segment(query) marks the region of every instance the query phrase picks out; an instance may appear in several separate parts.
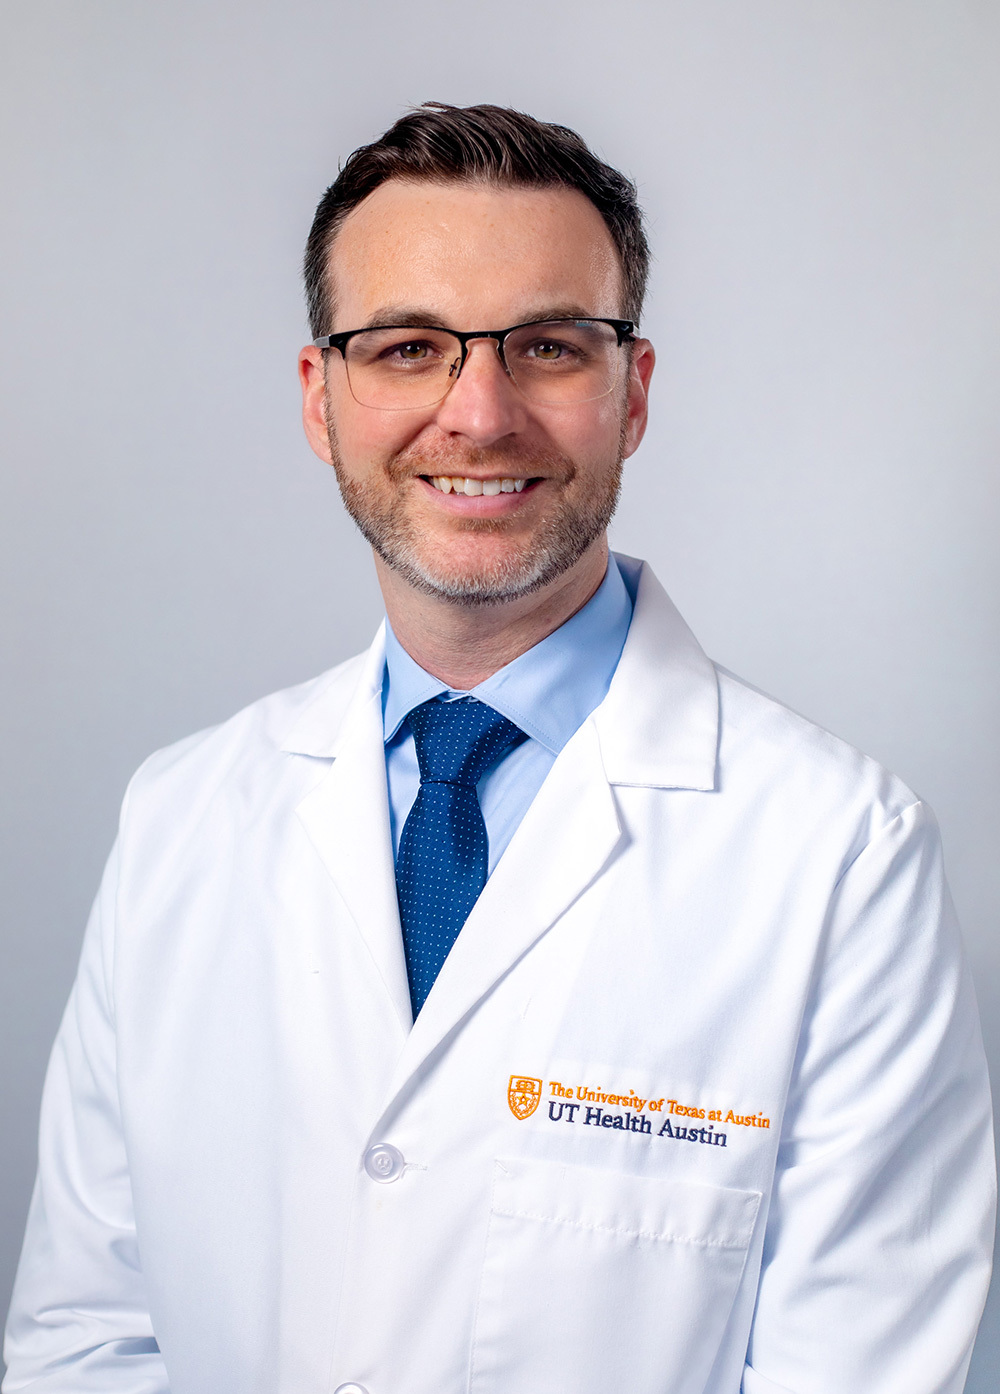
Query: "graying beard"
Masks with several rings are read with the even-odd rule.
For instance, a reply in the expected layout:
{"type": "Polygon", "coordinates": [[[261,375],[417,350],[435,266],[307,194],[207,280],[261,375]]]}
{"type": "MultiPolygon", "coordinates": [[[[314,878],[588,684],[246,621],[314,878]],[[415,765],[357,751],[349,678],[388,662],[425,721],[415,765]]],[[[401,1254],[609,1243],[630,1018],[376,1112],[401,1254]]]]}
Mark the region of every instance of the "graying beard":
{"type": "MultiPolygon", "coordinates": [[[[379,557],[417,592],[469,607],[495,605],[515,600],[539,590],[573,566],[596,539],[607,529],[619,501],[622,472],[622,460],[627,423],[623,415],[617,463],[611,486],[593,513],[555,515],[530,550],[528,570],[516,563],[501,563],[493,576],[449,580],[434,575],[415,558],[412,531],[396,522],[392,512],[381,515],[367,507],[365,487],[350,483],[343,468],[336,436],[327,402],[326,423],[333,464],[341,496],[348,513],[379,557]]],[[[484,520],[474,531],[502,532],[503,525],[495,526],[484,520]]]]}
{"type": "Polygon", "coordinates": [[[498,574],[491,578],[484,577],[448,579],[434,576],[411,555],[390,554],[381,541],[366,533],[367,539],[386,563],[418,592],[470,606],[483,606],[500,604],[521,598],[540,589],[575,564],[607,524],[595,518],[596,528],[584,528],[576,518],[570,537],[558,539],[568,545],[556,549],[550,540],[541,540],[532,551],[530,570],[510,563],[497,568],[498,574]]]}

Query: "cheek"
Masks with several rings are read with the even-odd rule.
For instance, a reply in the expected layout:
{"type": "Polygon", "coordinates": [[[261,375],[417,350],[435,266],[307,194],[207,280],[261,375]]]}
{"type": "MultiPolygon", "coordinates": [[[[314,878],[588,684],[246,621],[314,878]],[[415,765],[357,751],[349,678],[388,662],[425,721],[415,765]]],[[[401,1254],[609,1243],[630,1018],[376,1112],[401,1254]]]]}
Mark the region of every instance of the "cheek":
{"type": "Polygon", "coordinates": [[[328,419],[333,427],[341,459],[347,467],[361,469],[365,466],[382,462],[399,452],[411,441],[419,425],[415,426],[410,413],[387,413],[360,406],[349,394],[331,392],[328,396],[328,419]]]}
{"type": "Polygon", "coordinates": [[[548,423],[548,434],[560,452],[581,465],[606,466],[617,460],[619,454],[624,406],[617,393],[590,405],[590,409],[584,413],[578,409],[550,419],[548,423]]]}

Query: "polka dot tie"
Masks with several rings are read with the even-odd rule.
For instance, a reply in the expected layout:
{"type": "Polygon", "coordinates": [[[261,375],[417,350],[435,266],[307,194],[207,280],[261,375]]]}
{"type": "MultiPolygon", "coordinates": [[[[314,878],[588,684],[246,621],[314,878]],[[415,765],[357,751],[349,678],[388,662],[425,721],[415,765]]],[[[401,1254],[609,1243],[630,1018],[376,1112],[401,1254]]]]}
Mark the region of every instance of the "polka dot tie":
{"type": "Polygon", "coordinates": [[[444,961],[485,884],[488,870],[488,839],[475,785],[492,765],[527,736],[516,725],[477,699],[469,697],[449,702],[432,699],[413,709],[407,718],[415,742],[421,780],[417,796],[402,829],[396,868],[397,891],[414,1018],[419,1012],[444,961]]]}

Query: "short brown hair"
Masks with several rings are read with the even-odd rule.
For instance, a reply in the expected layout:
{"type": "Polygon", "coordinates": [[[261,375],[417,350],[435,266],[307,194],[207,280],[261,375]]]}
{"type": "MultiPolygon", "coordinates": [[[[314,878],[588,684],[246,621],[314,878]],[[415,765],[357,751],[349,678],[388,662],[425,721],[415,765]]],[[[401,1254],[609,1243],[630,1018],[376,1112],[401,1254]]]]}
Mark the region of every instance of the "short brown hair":
{"type": "Polygon", "coordinates": [[[314,338],[332,331],[332,307],[326,276],[329,253],[339,227],[350,212],[381,184],[393,178],[406,180],[486,182],[502,187],[571,188],[583,193],[601,213],[621,260],[624,281],[623,314],[638,323],[648,274],[649,252],[633,182],[598,158],[577,133],[564,126],[546,123],[514,110],[491,105],[458,107],[430,101],[401,117],[379,140],[355,150],[319,203],[306,245],[304,273],[309,320],[314,338]]]}

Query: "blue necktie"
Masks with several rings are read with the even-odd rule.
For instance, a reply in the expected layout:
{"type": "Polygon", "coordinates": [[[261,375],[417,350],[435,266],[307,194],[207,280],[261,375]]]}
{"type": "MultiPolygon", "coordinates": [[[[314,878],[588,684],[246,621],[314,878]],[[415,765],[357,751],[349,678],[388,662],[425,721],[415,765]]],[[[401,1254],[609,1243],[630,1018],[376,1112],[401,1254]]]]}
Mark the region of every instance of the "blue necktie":
{"type": "Polygon", "coordinates": [[[420,1010],[447,955],[487,880],[489,842],[475,786],[486,771],[526,736],[516,725],[477,699],[470,697],[448,702],[432,699],[413,709],[407,718],[415,742],[421,780],[416,799],[402,829],[396,868],[397,893],[414,1018],[420,1010]]]}

